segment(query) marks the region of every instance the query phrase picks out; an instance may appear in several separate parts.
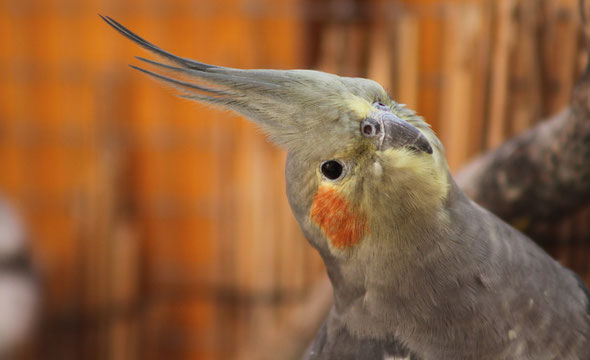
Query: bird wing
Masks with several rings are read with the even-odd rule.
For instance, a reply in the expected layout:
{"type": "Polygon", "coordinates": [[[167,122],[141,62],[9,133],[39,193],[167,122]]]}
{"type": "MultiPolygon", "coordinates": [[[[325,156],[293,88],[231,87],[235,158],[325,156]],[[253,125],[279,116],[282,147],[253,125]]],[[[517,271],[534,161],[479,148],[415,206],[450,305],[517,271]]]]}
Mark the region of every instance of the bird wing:
{"type": "Polygon", "coordinates": [[[361,339],[352,335],[345,327],[336,326],[329,329],[331,322],[329,318],[335,316],[332,310],[324,323],[304,355],[303,360],[329,360],[333,359],[346,360],[377,359],[375,360],[421,360],[412,354],[399,342],[395,340],[383,341],[372,339],[361,339]]]}

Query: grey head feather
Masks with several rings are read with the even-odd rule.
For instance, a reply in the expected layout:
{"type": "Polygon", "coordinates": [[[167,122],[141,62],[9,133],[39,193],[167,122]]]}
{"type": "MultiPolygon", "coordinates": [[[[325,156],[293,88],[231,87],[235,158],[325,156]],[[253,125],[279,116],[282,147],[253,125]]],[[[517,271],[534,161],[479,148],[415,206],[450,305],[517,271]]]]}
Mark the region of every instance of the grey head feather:
{"type": "Polygon", "coordinates": [[[216,66],[207,64],[184,58],[179,57],[168,52],[147,41],[131,31],[110,17],[99,14],[101,18],[119,32],[126,37],[139,45],[152,52],[179,64],[183,66],[196,69],[205,70],[218,67],[216,66]]]}
{"type": "Polygon", "coordinates": [[[138,60],[157,69],[153,71],[132,64],[131,67],[171,86],[180,92],[180,96],[186,98],[223,107],[241,113],[257,123],[273,142],[287,150],[309,152],[309,156],[320,153],[336,152],[343,144],[352,143],[361,119],[357,119],[353,109],[347,107],[347,101],[356,97],[371,102],[380,99],[391,101],[381,86],[370,80],[355,78],[347,78],[312,70],[277,70],[257,69],[245,70],[211,65],[178,56],[166,51],[142,38],[110,17],[100,16],[103,20],[127,38],[173,65],[137,56],[138,60]]]}

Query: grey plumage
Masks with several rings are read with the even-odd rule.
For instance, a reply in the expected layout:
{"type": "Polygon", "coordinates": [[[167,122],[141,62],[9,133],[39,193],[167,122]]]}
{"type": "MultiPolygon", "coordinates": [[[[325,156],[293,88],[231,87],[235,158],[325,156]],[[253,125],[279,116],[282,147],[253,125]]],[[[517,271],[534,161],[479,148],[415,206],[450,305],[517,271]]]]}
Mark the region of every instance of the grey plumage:
{"type": "MultiPolygon", "coordinates": [[[[401,358],[411,355],[411,359],[476,359],[481,360],[536,359],[568,359],[577,360],[590,359],[590,322],[588,293],[584,284],[571,272],[553,260],[527,238],[463,196],[456,187],[446,205],[455,225],[447,240],[435,238],[441,246],[461,246],[455,251],[434,247],[429,251],[415,249],[421,256],[419,269],[415,263],[398,266],[381,263],[382,258],[392,262],[400,259],[393,254],[380,254],[370,266],[374,270],[367,272],[355,282],[347,272],[352,270],[320,248],[334,287],[335,307],[329,317],[339,321],[327,321],[328,330],[324,330],[305,359],[332,359],[338,344],[363,348],[366,339],[372,339],[379,348],[404,344],[394,355],[401,358]],[[386,276],[395,270],[404,276],[393,278],[386,276]],[[477,216],[486,222],[471,222],[472,216],[477,216]],[[386,278],[389,284],[379,284],[380,278],[386,278]],[[366,278],[367,273],[372,273],[377,278],[366,278]]],[[[364,359],[361,355],[350,359],[364,359]]]]}
{"type": "Polygon", "coordinates": [[[235,110],[249,117],[267,132],[271,140],[288,151],[286,168],[287,194],[292,210],[309,243],[318,250],[326,265],[334,291],[335,305],[318,336],[306,354],[307,359],[361,359],[410,358],[416,360],[545,360],[553,359],[576,360],[590,359],[590,305],[587,289],[573,273],[556,262],[531,240],[467,198],[450,175],[441,143],[421,117],[391,99],[380,85],[370,80],[340,77],[310,70],[239,70],[205,64],[173,55],[144,40],[108,17],[102,19],[131,40],[175,65],[170,65],[142,58],[143,62],[174,77],[135,67],[139,70],[178,89],[183,96],[235,110]],[[324,173],[323,164],[335,163],[337,173],[324,173]],[[372,128],[364,132],[363,124],[371,123],[372,128]]]}
{"type": "Polygon", "coordinates": [[[328,360],[332,359],[345,360],[370,359],[389,360],[418,360],[415,356],[411,354],[406,348],[394,339],[385,340],[365,339],[360,339],[354,336],[347,330],[345,326],[335,326],[334,323],[337,319],[337,315],[330,313],[328,318],[319,331],[306,353],[305,360],[328,360]]]}

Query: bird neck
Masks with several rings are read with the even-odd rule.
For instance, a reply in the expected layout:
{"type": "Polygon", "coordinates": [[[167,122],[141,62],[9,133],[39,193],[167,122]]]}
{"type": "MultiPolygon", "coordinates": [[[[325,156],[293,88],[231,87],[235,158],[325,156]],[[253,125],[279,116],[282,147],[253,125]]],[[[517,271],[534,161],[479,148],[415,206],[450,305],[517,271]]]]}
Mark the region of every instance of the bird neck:
{"type": "Polygon", "coordinates": [[[388,232],[381,232],[359,244],[353,261],[322,253],[334,289],[335,311],[355,332],[368,333],[372,336],[385,337],[391,336],[392,322],[413,322],[416,318],[426,316],[425,309],[436,309],[437,294],[443,293],[456,286],[459,274],[468,276],[477,270],[477,265],[485,260],[485,244],[477,243],[478,229],[470,225],[464,215],[467,207],[469,211],[479,211],[477,206],[473,204],[452,181],[449,194],[441,208],[429,213],[412,215],[413,221],[392,224],[388,232]],[[363,324],[367,324],[367,318],[372,326],[365,329],[363,324]]]}

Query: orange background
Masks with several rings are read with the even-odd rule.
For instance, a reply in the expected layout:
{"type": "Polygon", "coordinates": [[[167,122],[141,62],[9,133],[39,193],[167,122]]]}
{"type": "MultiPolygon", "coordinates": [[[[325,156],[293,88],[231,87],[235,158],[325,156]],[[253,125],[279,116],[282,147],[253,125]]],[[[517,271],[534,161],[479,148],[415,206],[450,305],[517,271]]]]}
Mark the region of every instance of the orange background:
{"type": "MultiPolygon", "coordinates": [[[[29,226],[32,250],[44,292],[41,325],[22,356],[32,358],[83,359],[216,359],[259,358],[286,326],[323,276],[323,265],[301,234],[289,210],[284,193],[284,153],[273,148],[251,124],[236,115],[209,109],[175,97],[165,88],[125,66],[145,52],[116,33],[96,15],[107,14],[154,43],[178,55],[217,65],[245,68],[314,68],[349,76],[369,77],[382,83],[398,101],[416,109],[432,124],[446,148],[453,171],[482,150],[493,147],[567,105],[575,78],[587,60],[581,46],[577,0],[368,1],[242,0],[47,1],[0,0],[0,191],[19,208],[29,226]]],[[[583,212],[564,237],[588,238],[582,225],[588,214],[583,212]]],[[[274,359],[289,358],[283,353],[265,356],[274,359]]],[[[585,266],[588,257],[576,260],[585,266]]]]}

